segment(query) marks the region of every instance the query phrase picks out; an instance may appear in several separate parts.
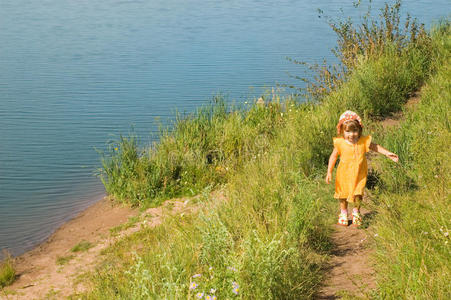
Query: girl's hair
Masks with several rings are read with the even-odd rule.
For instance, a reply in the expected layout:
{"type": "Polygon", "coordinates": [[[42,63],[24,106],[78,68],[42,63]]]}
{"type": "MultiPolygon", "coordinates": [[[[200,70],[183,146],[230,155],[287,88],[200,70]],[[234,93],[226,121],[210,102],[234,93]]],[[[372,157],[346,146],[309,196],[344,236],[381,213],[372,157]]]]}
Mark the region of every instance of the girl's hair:
{"type": "Polygon", "coordinates": [[[338,132],[339,135],[343,135],[344,131],[357,131],[358,133],[358,135],[359,139],[362,133],[362,128],[360,124],[357,120],[348,120],[350,121],[346,121],[339,127],[338,132]]]}

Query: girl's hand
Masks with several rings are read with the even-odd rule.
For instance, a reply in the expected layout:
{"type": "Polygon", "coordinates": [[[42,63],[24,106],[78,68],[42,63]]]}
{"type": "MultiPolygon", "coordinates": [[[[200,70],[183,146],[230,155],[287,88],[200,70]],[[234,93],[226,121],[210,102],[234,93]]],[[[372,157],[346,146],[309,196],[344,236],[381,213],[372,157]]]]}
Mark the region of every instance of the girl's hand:
{"type": "Polygon", "coordinates": [[[387,156],[388,158],[395,162],[398,162],[399,158],[396,154],[392,153],[388,153],[387,156]]]}
{"type": "Polygon", "coordinates": [[[328,185],[332,179],[332,174],[328,172],[326,178],[326,180],[325,180],[328,185]]]}

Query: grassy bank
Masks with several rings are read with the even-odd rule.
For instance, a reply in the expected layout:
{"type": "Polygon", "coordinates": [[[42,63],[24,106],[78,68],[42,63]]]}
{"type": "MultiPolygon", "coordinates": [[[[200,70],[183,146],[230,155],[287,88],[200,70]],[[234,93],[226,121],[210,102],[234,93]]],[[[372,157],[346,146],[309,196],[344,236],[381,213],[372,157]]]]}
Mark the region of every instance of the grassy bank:
{"type": "MultiPolygon", "coordinates": [[[[160,142],[145,149],[139,149],[136,137],[122,137],[103,158],[103,181],[109,194],[119,201],[141,206],[156,205],[167,198],[204,193],[207,207],[192,215],[168,219],[157,228],[146,228],[115,245],[105,252],[105,260],[92,276],[92,290],[80,297],[88,299],[132,299],[167,298],[172,299],[214,296],[219,298],[292,299],[311,298],[322,278],[321,270],[330,248],[328,228],[335,218],[336,203],[332,200],[333,186],[324,185],[323,179],[338,116],[348,108],[362,115],[367,128],[377,128],[375,122],[380,118],[401,109],[407,98],[427,81],[431,83],[439,80],[438,87],[449,82],[449,73],[443,71],[444,56],[449,55],[449,25],[445,24],[433,34],[426,33],[415,23],[410,22],[405,31],[400,23],[396,4],[381,13],[380,21],[369,22],[366,27],[345,23],[334,24],[333,29],[338,33],[339,47],[337,51],[344,67],[333,78],[342,78],[323,92],[329,78],[320,72],[317,82],[311,83],[308,98],[270,94],[266,106],[229,107],[222,98],[215,98],[212,104],[189,116],[177,117],[172,130],[163,130],[160,142]],[[212,199],[209,192],[220,187],[228,200],[212,199]]],[[[432,126],[434,135],[424,135],[424,129],[429,126],[426,115],[422,124],[420,115],[409,117],[402,129],[393,133],[375,132],[376,140],[401,155],[403,173],[381,161],[380,181],[377,190],[381,208],[378,219],[379,236],[388,242],[378,244],[381,272],[394,274],[380,279],[379,290],[389,297],[406,294],[407,283],[393,283],[404,271],[404,251],[388,250],[404,231],[404,219],[388,217],[402,210],[402,205],[393,206],[404,201],[408,212],[407,200],[394,200],[412,196],[420,198],[427,191],[436,190],[437,196],[427,204],[417,201],[416,209],[447,211],[445,206],[447,197],[445,186],[435,185],[435,176],[448,179],[442,184],[449,184],[449,155],[443,138],[449,138],[449,94],[440,95],[448,108],[435,103],[436,93],[430,92],[429,100],[422,101],[424,114],[442,114],[432,126]],[[439,154],[436,160],[446,162],[439,174],[425,149],[432,144],[439,154]],[[428,144],[412,142],[429,137],[428,144]],[[391,196],[401,186],[402,193],[391,196]],[[435,186],[421,188],[424,182],[435,186]]],[[[445,279],[432,282],[425,274],[448,275],[446,267],[437,267],[448,248],[436,248],[426,239],[421,247],[410,253],[419,257],[423,250],[438,251],[438,259],[431,262],[431,269],[422,269],[410,282],[422,282],[428,289],[441,287],[445,279]]],[[[419,223],[438,225],[428,218],[419,223]]],[[[406,247],[415,240],[412,230],[412,240],[406,238],[406,247]]],[[[438,228],[447,229],[449,224],[443,221],[438,228]]]]}
{"type": "Polygon", "coordinates": [[[451,33],[449,25],[435,30],[434,42],[439,42],[437,48],[440,54],[434,62],[438,71],[422,89],[421,102],[413,109],[405,109],[405,120],[397,129],[382,133],[383,143],[400,154],[401,165],[395,166],[380,162],[380,189],[378,195],[379,213],[376,219],[375,230],[376,253],[379,297],[383,299],[415,298],[422,299],[451,299],[451,290],[448,279],[451,275],[451,262],[449,236],[451,213],[450,209],[451,157],[449,150],[451,146],[451,125],[450,121],[451,101],[451,33]]]}

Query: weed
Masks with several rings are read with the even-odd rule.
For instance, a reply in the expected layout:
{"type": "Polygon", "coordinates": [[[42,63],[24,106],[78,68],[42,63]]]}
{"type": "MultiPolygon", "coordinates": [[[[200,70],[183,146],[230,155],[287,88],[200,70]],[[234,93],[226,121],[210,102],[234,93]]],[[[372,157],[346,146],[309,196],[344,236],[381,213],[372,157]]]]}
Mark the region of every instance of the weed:
{"type": "Polygon", "coordinates": [[[76,257],[73,255],[68,255],[66,256],[61,256],[57,257],[56,262],[57,265],[64,265],[74,258],[76,257]]]}
{"type": "Polygon", "coordinates": [[[13,265],[13,261],[11,257],[8,253],[5,253],[4,257],[5,257],[3,261],[0,262],[0,288],[2,288],[6,286],[11,284],[15,280],[16,276],[16,272],[13,265]]]}
{"type": "Polygon", "coordinates": [[[71,252],[79,252],[86,251],[93,247],[94,246],[91,242],[84,240],[83,240],[80,242],[71,249],[71,252]]]}
{"type": "Polygon", "coordinates": [[[129,217],[128,221],[126,223],[122,224],[119,225],[109,229],[109,230],[112,235],[116,235],[120,232],[127,229],[133,227],[138,221],[139,223],[140,217],[138,216],[132,216],[134,217],[129,217]]]}

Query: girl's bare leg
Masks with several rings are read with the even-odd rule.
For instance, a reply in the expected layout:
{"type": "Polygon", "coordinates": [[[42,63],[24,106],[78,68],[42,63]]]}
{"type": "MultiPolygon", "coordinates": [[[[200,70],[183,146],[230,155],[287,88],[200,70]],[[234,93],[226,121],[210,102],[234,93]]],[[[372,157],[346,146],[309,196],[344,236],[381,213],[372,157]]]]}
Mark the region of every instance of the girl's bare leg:
{"type": "Polygon", "coordinates": [[[340,203],[340,209],[343,213],[343,211],[347,211],[348,205],[347,201],[345,200],[347,199],[339,199],[340,203]]]}
{"type": "Polygon", "coordinates": [[[353,212],[357,212],[360,213],[360,209],[362,198],[362,196],[355,196],[355,199],[353,212]]]}
{"type": "Polygon", "coordinates": [[[362,217],[360,213],[360,208],[362,197],[363,196],[356,196],[354,200],[355,200],[354,204],[353,213],[352,212],[353,217],[352,224],[358,226],[362,225],[362,217]]]}

